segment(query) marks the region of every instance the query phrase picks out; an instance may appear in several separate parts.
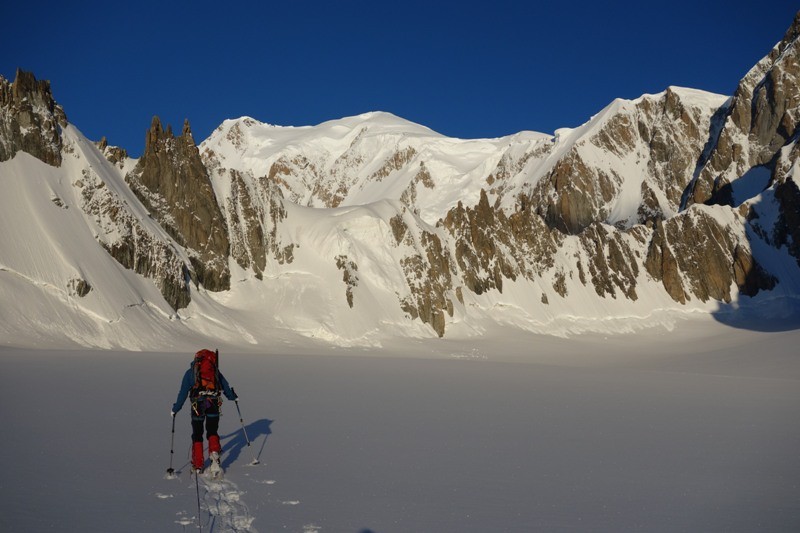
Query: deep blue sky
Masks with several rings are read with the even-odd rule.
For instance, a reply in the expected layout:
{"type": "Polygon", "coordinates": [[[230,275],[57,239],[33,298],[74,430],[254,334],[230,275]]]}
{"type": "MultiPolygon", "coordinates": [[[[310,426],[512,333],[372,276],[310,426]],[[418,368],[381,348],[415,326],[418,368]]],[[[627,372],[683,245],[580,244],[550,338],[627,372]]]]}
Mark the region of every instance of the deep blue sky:
{"type": "Polygon", "coordinates": [[[677,85],[732,95],[740,78],[782,38],[800,5],[787,0],[765,2],[682,0],[657,2],[511,1],[354,1],[208,2],[204,1],[60,2],[5,2],[0,15],[0,74],[12,80],[17,66],[34,72],[38,78],[51,80],[56,99],[63,105],[70,121],[92,139],[103,137],[139,156],[153,114],[177,128],[189,117],[198,143],[225,119],[246,115],[279,125],[306,125],[374,110],[388,111],[448,135],[465,138],[501,136],[526,129],[550,133],[557,128],[579,126],[616,97],[633,98],[677,85]]]}

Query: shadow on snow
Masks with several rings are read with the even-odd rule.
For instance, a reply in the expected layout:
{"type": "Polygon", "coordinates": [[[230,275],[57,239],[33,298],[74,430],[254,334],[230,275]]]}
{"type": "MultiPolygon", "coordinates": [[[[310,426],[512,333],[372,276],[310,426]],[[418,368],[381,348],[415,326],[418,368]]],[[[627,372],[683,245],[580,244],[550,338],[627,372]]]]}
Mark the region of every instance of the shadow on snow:
{"type": "Polygon", "coordinates": [[[271,429],[272,420],[264,418],[246,425],[244,432],[241,426],[236,430],[225,435],[220,435],[223,449],[225,453],[221,464],[224,469],[228,469],[239,457],[245,448],[252,448],[253,452],[249,462],[252,463],[259,462],[265,446],[267,438],[272,432],[271,429]]]}

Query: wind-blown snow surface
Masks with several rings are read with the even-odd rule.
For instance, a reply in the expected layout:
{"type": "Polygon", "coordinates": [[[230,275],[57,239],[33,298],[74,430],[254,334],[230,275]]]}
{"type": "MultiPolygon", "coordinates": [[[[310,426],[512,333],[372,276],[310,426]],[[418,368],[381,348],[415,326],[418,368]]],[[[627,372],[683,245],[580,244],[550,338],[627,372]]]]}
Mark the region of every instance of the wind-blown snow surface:
{"type": "MultiPolygon", "coordinates": [[[[608,337],[585,335],[569,340],[492,331],[468,344],[450,339],[411,341],[379,351],[326,349],[306,344],[272,346],[267,354],[234,355],[223,351],[220,366],[238,393],[252,447],[246,448],[234,404],[226,402],[221,427],[225,483],[201,483],[203,531],[385,532],[584,531],[800,531],[800,425],[800,361],[796,355],[799,331],[763,333],[733,329],[703,318],[670,332],[658,330],[608,337]]],[[[178,479],[164,479],[170,459],[170,409],[190,354],[45,351],[0,348],[6,397],[0,408],[5,440],[0,460],[0,531],[191,531],[197,510],[194,482],[188,475],[189,419],[186,407],[177,417],[174,465],[181,472],[178,479]]]]}

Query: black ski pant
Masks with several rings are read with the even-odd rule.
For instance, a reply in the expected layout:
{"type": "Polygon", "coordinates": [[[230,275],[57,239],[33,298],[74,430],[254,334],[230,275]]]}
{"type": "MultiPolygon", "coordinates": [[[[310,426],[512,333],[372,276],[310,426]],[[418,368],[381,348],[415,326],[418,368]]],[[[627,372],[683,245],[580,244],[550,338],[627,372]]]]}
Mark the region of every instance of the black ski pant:
{"type": "Polygon", "coordinates": [[[204,398],[202,397],[192,404],[192,442],[202,442],[204,425],[206,430],[206,437],[218,436],[219,419],[220,413],[219,404],[216,398],[204,398]]]}

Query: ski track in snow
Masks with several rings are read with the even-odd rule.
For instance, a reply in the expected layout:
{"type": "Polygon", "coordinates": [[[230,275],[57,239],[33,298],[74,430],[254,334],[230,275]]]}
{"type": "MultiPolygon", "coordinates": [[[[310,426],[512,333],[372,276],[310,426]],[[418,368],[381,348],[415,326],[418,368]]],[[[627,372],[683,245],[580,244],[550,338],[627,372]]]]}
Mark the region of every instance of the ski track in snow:
{"type": "Polygon", "coordinates": [[[204,491],[201,508],[209,513],[207,517],[209,530],[221,533],[256,533],[253,524],[254,519],[250,514],[248,508],[241,498],[244,494],[234,483],[224,478],[216,479],[211,479],[201,476],[201,490],[204,491]]]}
{"type": "Polygon", "coordinates": [[[185,531],[187,526],[191,526],[194,522],[187,514],[184,510],[180,512],[176,513],[176,518],[175,523],[183,527],[185,531]]]}

